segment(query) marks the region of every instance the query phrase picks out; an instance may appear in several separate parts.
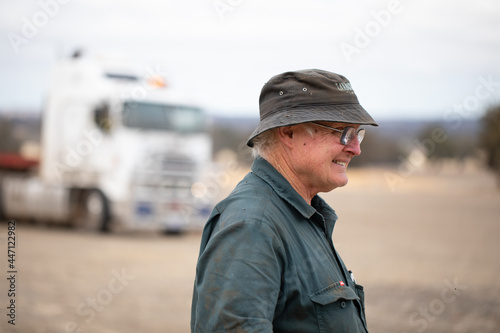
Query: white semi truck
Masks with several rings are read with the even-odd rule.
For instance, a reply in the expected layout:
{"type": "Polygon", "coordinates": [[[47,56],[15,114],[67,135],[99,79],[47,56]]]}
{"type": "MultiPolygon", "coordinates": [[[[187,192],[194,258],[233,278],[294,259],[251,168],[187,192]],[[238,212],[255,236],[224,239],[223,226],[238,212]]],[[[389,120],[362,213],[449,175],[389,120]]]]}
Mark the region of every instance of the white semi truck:
{"type": "Polygon", "coordinates": [[[53,72],[50,88],[42,115],[40,160],[35,172],[30,175],[8,172],[2,173],[0,192],[0,211],[8,219],[27,219],[72,225],[83,229],[106,230],[115,228],[164,230],[170,233],[201,227],[211,210],[211,203],[200,199],[199,188],[203,189],[202,176],[211,159],[211,140],[206,130],[206,118],[202,109],[184,95],[167,86],[157,71],[145,69],[127,61],[75,57],[58,63],[53,72]]]}

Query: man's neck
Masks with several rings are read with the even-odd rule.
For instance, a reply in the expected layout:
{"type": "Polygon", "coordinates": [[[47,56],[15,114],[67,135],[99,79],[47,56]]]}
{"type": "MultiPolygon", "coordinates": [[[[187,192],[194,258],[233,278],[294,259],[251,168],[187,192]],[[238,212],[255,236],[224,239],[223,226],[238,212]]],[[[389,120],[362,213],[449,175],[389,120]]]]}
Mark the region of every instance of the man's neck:
{"type": "Polygon", "coordinates": [[[315,193],[310,193],[305,185],[301,182],[299,178],[293,170],[290,164],[283,156],[283,155],[278,153],[274,154],[267,154],[263,158],[267,160],[290,184],[303,199],[310,205],[313,197],[317,194],[315,193]]]}

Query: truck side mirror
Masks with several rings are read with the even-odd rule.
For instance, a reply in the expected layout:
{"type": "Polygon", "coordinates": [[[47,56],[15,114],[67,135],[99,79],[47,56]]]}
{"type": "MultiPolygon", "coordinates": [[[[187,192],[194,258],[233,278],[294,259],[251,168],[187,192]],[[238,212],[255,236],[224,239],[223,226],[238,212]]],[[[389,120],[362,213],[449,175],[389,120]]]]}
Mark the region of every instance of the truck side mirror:
{"type": "Polygon", "coordinates": [[[103,132],[108,133],[111,131],[112,127],[112,121],[108,103],[102,103],[97,106],[94,111],[94,120],[98,128],[100,128],[103,132]]]}

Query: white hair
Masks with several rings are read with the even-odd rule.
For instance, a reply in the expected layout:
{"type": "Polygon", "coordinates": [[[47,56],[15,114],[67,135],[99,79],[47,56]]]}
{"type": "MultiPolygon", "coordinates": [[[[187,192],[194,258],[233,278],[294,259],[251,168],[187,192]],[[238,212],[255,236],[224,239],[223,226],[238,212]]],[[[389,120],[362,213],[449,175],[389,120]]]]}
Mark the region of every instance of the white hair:
{"type": "Polygon", "coordinates": [[[252,155],[255,159],[260,156],[266,158],[269,152],[273,149],[277,142],[275,133],[275,129],[270,129],[260,134],[253,139],[252,155]]]}
{"type": "MultiPolygon", "coordinates": [[[[278,142],[275,128],[266,131],[260,134],[253,139],[252,155],[255,159],[260,156],[266,158],[273,149],[278,142]]],[[[316,132],[312,125],[306,123],[301,124],[312,138],[316,132]]]]}

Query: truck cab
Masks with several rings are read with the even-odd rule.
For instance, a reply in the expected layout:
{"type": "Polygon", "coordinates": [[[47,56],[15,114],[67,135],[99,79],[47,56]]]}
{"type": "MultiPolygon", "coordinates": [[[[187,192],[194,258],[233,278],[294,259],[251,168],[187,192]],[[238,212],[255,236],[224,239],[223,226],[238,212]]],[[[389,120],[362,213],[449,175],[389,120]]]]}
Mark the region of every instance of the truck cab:
{"type": "Polygon", "coordinates": [[[196,198],[194,191],[211,162],[211,140],[207,130],[206,116],[202,108],[183,92],[169,87],[159,73],[127,61],[73,58],[60,62],[54,70],[42,118],[41,141],[41,156],[38,174],[28,179],[5,178],[3,182],[3,204],[5,215],[19,218],[28,217],[70,224],[78,228],[104,230],[115,228],[164,230],[170,233],[201,227],[211,210],[211,203],[196,198]]]}

